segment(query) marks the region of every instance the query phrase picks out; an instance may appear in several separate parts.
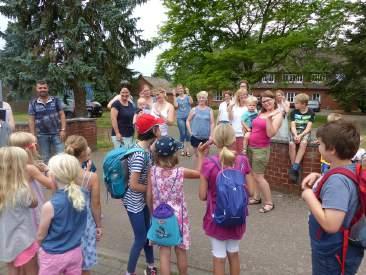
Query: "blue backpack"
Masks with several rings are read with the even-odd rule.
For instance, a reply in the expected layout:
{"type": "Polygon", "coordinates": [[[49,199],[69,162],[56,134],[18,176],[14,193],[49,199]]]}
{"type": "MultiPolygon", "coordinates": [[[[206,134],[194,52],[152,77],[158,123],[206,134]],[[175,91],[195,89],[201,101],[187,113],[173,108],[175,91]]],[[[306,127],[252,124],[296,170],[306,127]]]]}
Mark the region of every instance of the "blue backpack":
{"type": "MultiPolygon", "coordinates": [[[[158,193],[158,198],[157,198],[160,203],[153,212],[151,220],[151,225],[149,229],[147,234],[147,238],[154,243],[160,246],[176,246],[182,243],[183,225],[180,231],[178,220],[176,216],[173,208],[167,203],[160,200],[159,190],[158,193]]],[[[178,168],[176,172],[176,177],[171,190],[170,190],[169,194],[171,194],[176,180],[178,175],[178,168]]],[[[183,204],[182,206],[182,221],[183,219],[183,204]]],[[[155,171],[154,172],[155,179],[156,178],[155,171]]]]}
{"type": "Polygon", "coordinates": [[[230,168],[222,169],[219,163],[215,159],[211,158],[209,159],[213,161],[219,170],[216,179],[216,207],[213,211],[213,219],[215,223],[221,226],[228,226],[226,227],[241,225],[245,223],[246,218],[248,211],[247,207],[248,203],[248,198],[246,190],[244,186],[246,184],[244,174],[239,170],[234,168],[230,168]]]}
{"type": "Polygon", "coordinates": [[[134,147],[130,149],[123,147],[119,147],[108,152],[103,161],[103,166],[104,180],[107,190],[111,197],[115,199],[119,199],[123,198],[128,187],[129,177],[127,158],[130,154],[137,152],[144,152],[143,148],[134,147]]]}

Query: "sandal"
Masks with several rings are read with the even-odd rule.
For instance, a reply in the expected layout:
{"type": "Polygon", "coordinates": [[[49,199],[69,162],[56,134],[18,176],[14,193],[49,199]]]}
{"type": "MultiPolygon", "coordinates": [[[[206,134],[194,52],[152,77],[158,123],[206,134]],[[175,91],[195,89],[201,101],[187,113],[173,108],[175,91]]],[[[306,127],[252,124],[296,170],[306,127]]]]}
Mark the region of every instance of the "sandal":
{"type": "Polygon", "coordinates": [[[261,204],[261,198],[257,199],[252,197],[253,198],[249,198],[248,205],[252,205],[261,204]]]}
{"type": "Polygon", "coordinates": [[[187,154],[182,150],[180,154],[181,156],[185,156],[187,154]]]}
{"type": "Polygon", "coordinates": [[[189,157],[191,157],[191,154],[188,152],[186,152],[186,156],[189,157]]]}
{"type": "Polygon", "coordinates": [[[265,205],[261,208],[259,210],[260,213],[267,213],[273,210],[274,210],[275,206],[272,202],[272,204],[268,203],[267,204],[263,204],[265,205]]]}

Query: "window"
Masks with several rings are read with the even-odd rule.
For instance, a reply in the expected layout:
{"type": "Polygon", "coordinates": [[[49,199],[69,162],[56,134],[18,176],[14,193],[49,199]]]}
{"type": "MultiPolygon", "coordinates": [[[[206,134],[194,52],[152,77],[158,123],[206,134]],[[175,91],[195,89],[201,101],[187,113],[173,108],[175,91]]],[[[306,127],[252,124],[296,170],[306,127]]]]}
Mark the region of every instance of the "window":
{"type": "Polygon", "coordinates": [[[296,97],[296,92],[287,92],[286,97],[287,99],[290,103],[294,103],[295,95],[296,97]]]}
{"type": "Polygon", "coordinates": [[[311,100],[317,100],[320,104],[321,98],[321,97],[319,93],[313,93],[311,96],[311,100]]]}
{"type": "Polygon", "coordinates": [[[266,74],[262,77],[262,81],[260,82],[265,83],[275,83],[275,75],[273,74],[266,74]]]}
{"type": "Polygon", "coordinates": [[[303,83],[303,75],[299,74],[283,74],[283,81],[287,82],[288,83],[303,83]]]}
{"type": "Polygon", "coordinates": [[[316,83],[321,83],[327,80],[326,74],[316,73],[314,74],[312,74],[311,77],[311,82],[316,83]]]}
{"type": "Polygon", "coordinates": [[[216,101],[222,101],[223,99],[222,91],[215,91],[214,93],[213,100],[216,101]]]}

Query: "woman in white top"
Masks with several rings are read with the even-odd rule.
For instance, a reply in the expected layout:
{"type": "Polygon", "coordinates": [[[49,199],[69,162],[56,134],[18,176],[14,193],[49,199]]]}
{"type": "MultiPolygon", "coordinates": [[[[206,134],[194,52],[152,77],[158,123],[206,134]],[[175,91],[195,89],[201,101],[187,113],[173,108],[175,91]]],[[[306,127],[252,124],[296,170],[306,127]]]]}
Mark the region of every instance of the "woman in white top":
{"type": "Polygon", "coordinates": [[[159,125],[161,136],[165,136],[168,135],[168,126],[173,125],[175,118],[175,110],[173,105],[166,100],[166,92],[163,88],[159,88],[157,92],[156,98],[156,102],[152,104],[152,115],[156,117],[161,118],[165,121],[163,124],[159,125]]]}
{"type": "Polygon", "coordinates": [[[219,106],[219,111],[217,119],[217,124],[221,123],[230,122],[229,118],[228,109],[231,103],[231,91],[227,90],[223,92],[224,100],[219,106]]]}
{"type": "Polygon", "coordinates": [[[236,92],[235,96],[235,100],[234,104],[231,104],[228,109],[229,117],[230,120],[235,132],[236,138],[235,146],[235,150],[237,154],[241,154],[243,149],[243,140],[244,136],[243,129],[241,121],[241,118],[244,112],[248,110],[246,104],[246,100],[248,96],[248,92],[246,89],[242,88],[236,92]]]}
{"type": "Polygon", "coordinates": [[[288,115],[290,108],[290,104],[286,99],[282,90],[276,90],[275,92],[276,102],[279,110],[282,112],[283,116],[283,120],[281,125],[277,133],[273,138],[278,139],[284,140],[288,140],[289,134],[289,128],[287,115],[288,115]]]}

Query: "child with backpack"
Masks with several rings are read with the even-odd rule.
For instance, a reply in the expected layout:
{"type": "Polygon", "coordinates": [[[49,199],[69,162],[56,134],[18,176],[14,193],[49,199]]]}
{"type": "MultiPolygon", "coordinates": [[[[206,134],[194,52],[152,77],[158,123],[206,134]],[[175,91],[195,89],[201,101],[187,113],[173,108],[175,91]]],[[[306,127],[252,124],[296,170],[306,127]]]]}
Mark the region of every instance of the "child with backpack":
{"type": "Polygon", "coordinates": [[[147,201],[153,217],[151,226],[148,233],[148,239],[154,243],[159,244],[160,268],[161,275],[170,274],[170,269],[171,247],[174,247],[177,259],[177,263],[179,274],[186,275],[188,270],[187,257],[187,251],[190,245],[190,230],[187,207],[184,196],[183,185],[184,179],[192,179],[200,177],[200,169],[203,157],[203,151],[204,145],[198,145],[198,157],[197,170],[188,169],[183,167],[176,167],[179,162],[177,152],[184,147],[183,143],[178,142],[169,136],[164,136],[157,140],[155,144],[154,160],[155,164],[151,169],[151,177],[147,189],[147,201]],[[172,226],[166,225],[160,221],[166,221],[165,219],[170,217],[174,220],[172,226]],[[167,217],[161,217],[161,211],[166,213],[166,209],[170,209],[170,215],[167,217]]]}
{"type": "Polygon", "coordinates": [[[230,275],[240,275],[239,243],[243,236],[246,228],[245,220],[247,215],[247,208],[249,193],[252,189],[253,183],[253,179],[250,173],[251,169],[247,157],[243,155],[236,155],[234,151],[230,150],[235,143],[236,139],[234,129],[228,124],[219,124],[214,131],[213,139],[218,149],[218,154],[205,159],[202,165],[199,190],[199,198],[207,203],[206,212],[203,221],[203,228],[211,242],[213,258],[213,270],[214,274],[224,274],[226,257],[228,257],[230,266],[230,275]]]}
{"type": "Polygon", "coordinates": [[[9,140],[9,145],[19,147],[23,149],[27,152],[28,158],[28,162],[26,166],[26,171],[28,175],[29,183],[30,186],[37,199],[38,203],[37,207],[32,209],[32,219],[36,230],[38,230],[38,226],[40,221],[40,217],[41,209],[43,205],[46,201],[44,193],[44,187],[50,190],[54,190],[55,186],[51,178],[46,175],[48,172],[48,167],[44,163],[39,161],[39,157],[36,140],[35,136],[30,133],[24,132],[15,132],[10,135],[9,140]]]}
{"type": "Polygon", "coordinates": [[[144,249],[147,265],[145,272],[146,275],[157,274],[157,270],[154,264],[153,248],[149,243],[147,239],[147,233],[150,226],[150,213],[145,199],[146,195],[148,178],[150,177],[151,159],[150,147],[160,135],[159,125],[165,121],[148,114],[143,113],[136,118],[137,143],[129,150],[136,150],[132,153],[128,154],[127,159],[128,173],[129,179],[127,188],[122,199],[123,204],[126,209],[134,234],[134,241],[131,248],[129,256],[126,275],[135,274],[136,265],[142,249],[144,249]]]}
{"type": "Polygon", "coordinates": [[[78,179],[81,173],[81,167],[79,162],[75,157],[65,153],[61,153],[50,158],[48,165],[52,179],[56,182],[57,189],[50,200],[43,205],[41,215],[41,219],[37,235],[37,238],[41,246],[39,253],[39,275],[58,275],[61,273],[66,275],[81,274],[82,270],[82,261],[81,239],[85,229],[87,218],[87,213],[85,205],[85,197],[79,185],[78,179]]]}
{"type": "Polygon", "coordinates": [[[360,238],[359,234],[352,229],[357,226],[358,221],[364,221],[366,196],[365,188],[366,182],[365,167],[356,166],[351,160],[359,148],[360,140],[360,133],[352,123],[342,120],[326,123],[318,129],[316,134],[319,144],[319,151],[325,160],[330,163],[330,169],[322,176],[317,173],[312,173],[305,178],[302,183],[303,192],[302,197],[310,209],[309,222],[309,230],[312,254],[312,268],[313,274],[356,274],[364,255],[365,244],[349,240],[349,236],[355,240],[360,238]]]}
{"type": "Polygon", "coordinates": [[[37,207],[37,201],[30,188],[26,176],[26,172],[25,168],[28,161],[27,153],[23,149],[16,147],[4,147],[0,149],[0,245],[0,262],[7,262],[8,274],[15,275],[22,274],[33,275],[37,275],[38,270],[37,265],[37,251],[39,247],[36,238],[36,231],[32,219],[31,208],[37,207]]]}

